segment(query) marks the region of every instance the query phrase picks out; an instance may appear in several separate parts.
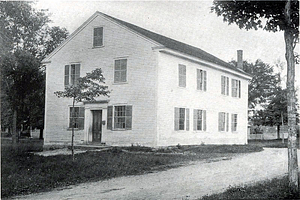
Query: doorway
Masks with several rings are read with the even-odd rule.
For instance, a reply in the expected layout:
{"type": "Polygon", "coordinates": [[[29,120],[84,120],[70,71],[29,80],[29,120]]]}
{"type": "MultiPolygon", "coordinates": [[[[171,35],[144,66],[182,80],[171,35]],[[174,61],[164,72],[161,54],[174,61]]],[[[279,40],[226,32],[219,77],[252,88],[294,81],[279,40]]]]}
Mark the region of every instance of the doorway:
{"type": "Polygon", "coordinates": [[[92,142],[101,142],[102,132],[102,110],[94,110],[96,111],[92,111],[93,115],[92,132],[92,142]]]}

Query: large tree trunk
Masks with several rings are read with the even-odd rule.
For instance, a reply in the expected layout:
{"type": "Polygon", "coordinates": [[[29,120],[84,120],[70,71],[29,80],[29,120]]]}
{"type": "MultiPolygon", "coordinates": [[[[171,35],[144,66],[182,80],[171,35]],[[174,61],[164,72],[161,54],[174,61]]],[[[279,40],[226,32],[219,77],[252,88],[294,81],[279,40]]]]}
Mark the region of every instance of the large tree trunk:
{"type": "MultiPolygon", "coordinates": [[[[289,184],[292,194],[297,195],[299,191],[298,174],[297,149],[297,143],[296,126],[296,118],[295,95],[295,90],[294,86],[295,76],[295,69],[294,46],[294,35],[292,30],[288,28],[288,29],[284,31],[284,35],[286,46],[287,73],[287,100],[288,106],[287,110],[288,114],[288,168],[289,184]]],[[[286,19],[289,24],[290,22],[290,0],[288,0],[286,4],[285,11],[286,19]]]]}
{"type": "Polygon", "coordinates": [[[73,97],[72,111],[71,116],[72,114],[72,133],[71,146],[72,154],[72,158],[73,162],[75,160],[74,153],[74,131],[75,123],[74,112],[74,108],[75,100],[73,97]]]}

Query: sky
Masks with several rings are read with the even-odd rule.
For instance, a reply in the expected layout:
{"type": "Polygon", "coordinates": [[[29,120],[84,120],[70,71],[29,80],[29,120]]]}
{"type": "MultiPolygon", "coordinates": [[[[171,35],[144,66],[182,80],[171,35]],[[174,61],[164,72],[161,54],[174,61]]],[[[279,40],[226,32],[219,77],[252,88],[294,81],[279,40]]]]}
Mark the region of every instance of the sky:
{"type": "MultiPolygon", "coordinates": [[[[211,12],[212,1],[167,1],[163,0],[157,1],[99,1],[95,0],[81,1],[36,0],[35,5],[36,9],[47,9],[51,16],[52,23],[49,25],[64,27],[71,33],[76,29],[97,11],[98,11],[157,33],[199,48],[227,62],[237,58],[237,50],[243,50],[243,59],[254,63],[258,58],[271,65],[282,63],[284,68],[281,72],[283,78],[286,74],[285,47],[283,31],[274,33],[261,30],[250,30],[248,31],[239,29],[235,24],[229,25],[224,22],[222,18],[211,12]]],[[[300,73],[299,64],[296,67],[296,79],[295,86],[300,89],[300,73]]],[[[276,67],[275,71],[280,71],[276,67]]],[[[298,52],[298,44],[296,51],[298,52]]]]}

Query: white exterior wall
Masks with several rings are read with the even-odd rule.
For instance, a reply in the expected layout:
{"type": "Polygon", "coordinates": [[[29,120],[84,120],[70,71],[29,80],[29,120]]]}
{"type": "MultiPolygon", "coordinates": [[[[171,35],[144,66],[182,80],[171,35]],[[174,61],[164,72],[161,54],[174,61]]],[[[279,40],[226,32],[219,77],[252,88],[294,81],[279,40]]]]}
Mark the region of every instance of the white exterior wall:
{"type": "Polygon", "coordinates": [[[158,125],[157,129],[158,141],[158,146],[174,145],[179,144],[247,144],[247,129],[248,85],[248,81],[235,75],[206,66],[164,53],[159,53],[158,80],[158,100],[157,119],[158,125]],[[174,131],[174,107],[190,108],[190,113],[189,117],[190,125],[189,131],[174,131]],[[206,121],[207,131],[193,131],[193,109],[201,109],[206,110],[206,121]],[[207,92],[197,90],[196,79],[196,69],[198,68],[207,71],[207,92]],[[229,132],[218,132],[218,112],[224,112],[229,113],[229,132]],[[231,96],[231,77],[241,81],[241,98],[235,98],[231,96]],[[186,65],[186,88],[182,88],[178,86],[178,64],[186,65]],[[229,87],[229,96],[221,95],[221,75],[228,76],[230,80],[229,87]],[[231,132],[231,114],[238,114],[238,121],[237,132],[231,132]]]}
{"type": "Polygon", "coordinates": [[[71,40],[53,56],[49,59],[51,63],[46,64],[46,96],[45,129],[45,144],[54,143],[70,143],[71,139],[71,132],[68,128],[69,120],[69,107],[73,102],[69,99],[57,98],[54,94],[55,91],[64,90],[64,66],[71,63],[80,63],[80,77],[96,68],[102,68],[106,83],[111,91],[109,102],[105,104],[85,104],[85,129],[80,131],[75,131],[75,142],[80,143],[85,143],[91,141],[92,110],[102,110],[102,120],[106,121],[105,125],[102,128],[102,142],[111,145],[129,145],[138,143],[143,145],[152,146],[156,146],[156,100],[157,54],[152,49],[155,44],[106,19],[101,16],[98,16],[93,20],[71,40]],[[107,130],[107,107],[111,105],[132,105],[132,130],[120,131],[115,131],[107,130]],[[117,84],[113,84],[113,75],[114,59],[127,58],[127,83],[117,84]],[[100,26],[104,27],[104,46],[100,48],[93,48],[93,28],[100,26]]]}

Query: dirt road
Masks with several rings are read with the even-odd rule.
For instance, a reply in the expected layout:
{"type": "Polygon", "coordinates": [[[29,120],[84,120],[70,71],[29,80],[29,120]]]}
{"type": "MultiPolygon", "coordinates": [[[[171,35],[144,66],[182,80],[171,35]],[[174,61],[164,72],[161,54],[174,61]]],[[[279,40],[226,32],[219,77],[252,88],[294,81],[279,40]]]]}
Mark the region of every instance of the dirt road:
{"type": "Polygon", "coordinates": [[[141,199],[195,199],[207,194],[221,192],[231,185],[237,185],[261,180],[270,179],[274,177],[281,176],[287,173],[287,149],[275,149],[267,148],[262,152],[253,153],[237,156],[230,160],[224,160],[216,162],[205,163],[201,162],[196,162],[190,165],[159,172],[135,176],[121,177],[108,180],[91,183],[86,183],[71,187],[50,192],[24,196],[19,196],[15,199],[34,199],[38,200],[61,199],[84,199],[88,200],[93,199],[124,199],[128,200],[141,199]]]}

